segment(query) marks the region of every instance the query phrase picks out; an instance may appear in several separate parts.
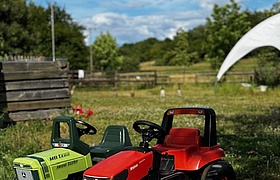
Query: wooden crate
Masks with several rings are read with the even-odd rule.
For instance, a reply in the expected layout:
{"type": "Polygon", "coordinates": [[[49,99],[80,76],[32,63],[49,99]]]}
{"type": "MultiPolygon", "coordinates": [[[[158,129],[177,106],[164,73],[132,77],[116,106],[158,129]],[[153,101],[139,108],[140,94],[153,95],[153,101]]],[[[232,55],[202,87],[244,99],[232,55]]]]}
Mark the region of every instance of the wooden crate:
{"type": "Polygon", "coordinates": [[[10,121],[20,121],[42,119],[48,119],[58,115],[63,111],[66,111],[70,106],[70,100],[68,76],[69,66],[68,62],[64,60],[54,62],[50,61],[38,62],[32,61],[28,62],[20,61],[6,61],[0,62],[0,115],[2,123],[10,121]]]}

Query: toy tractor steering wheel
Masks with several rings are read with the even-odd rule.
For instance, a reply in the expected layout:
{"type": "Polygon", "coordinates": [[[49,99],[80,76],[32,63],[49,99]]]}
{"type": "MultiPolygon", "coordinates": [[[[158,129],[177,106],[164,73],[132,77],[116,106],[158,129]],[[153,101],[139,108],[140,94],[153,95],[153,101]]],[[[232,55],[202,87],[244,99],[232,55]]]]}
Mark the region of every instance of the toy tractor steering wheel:
{"type": "Polygon", "coordinates": [[[143,120],[139,120],[133,123],[133,129],[137,132],[141,134],[143,142],[140,143],[140,146],[149,147],[149,145],[148,143],[154,138],[159,138],[165,136],[166,133],[164,129],[160,126],[154,123],[147,121],[143,120]],[[142,128],[139,126],[147,126],[147,128],[142,128]]]}
{"type": "Polygon", "coordinates": [[[91,125],[85,122],[80,120],[76,120],[76,123],[80,124],[86,127],[84,128],[77,127],[78,133],[80,137],[85,134],[93,135],[97,133],[96,127],[95,129],[92,125],[91,125]]]}

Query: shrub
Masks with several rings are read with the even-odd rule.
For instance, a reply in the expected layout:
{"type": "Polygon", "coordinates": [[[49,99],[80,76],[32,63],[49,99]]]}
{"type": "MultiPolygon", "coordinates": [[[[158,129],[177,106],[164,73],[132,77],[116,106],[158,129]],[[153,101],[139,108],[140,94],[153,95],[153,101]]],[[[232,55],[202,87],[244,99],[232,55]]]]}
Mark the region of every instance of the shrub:
{"type": "Polygon", "coordinates": [[[260,53],[260,55],[258,57],[258,62],[257,66],[254,71],[255,81],[256,84],[259,85],[267,85],[273,87],[275,87],[279,85],[280,83],[280,65],[279,61],[280,59],[277,52],[273,51],[266,52],[260,53]]]}

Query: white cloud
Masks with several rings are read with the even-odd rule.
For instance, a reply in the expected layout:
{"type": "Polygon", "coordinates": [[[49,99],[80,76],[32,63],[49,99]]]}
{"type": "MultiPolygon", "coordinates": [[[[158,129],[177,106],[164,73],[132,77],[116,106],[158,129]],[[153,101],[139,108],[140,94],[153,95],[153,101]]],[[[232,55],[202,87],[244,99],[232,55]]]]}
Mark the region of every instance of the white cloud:
{"type": "MultiPolygon", "coordinates": [[[[191,29],[205,23],[205,19],[211,15],[215,3],[219,5],[219,6],[224,5],[230,2],[230,0],[152,0],[117,0],[111,1],[89,0],[70,1],[60,0],[61,3],[66,3],[65,7],[70,11],[80,24],[93,29],[93,37],[100,35],[101,32],[108,32],[115,38],[119,44],[126,43],[134,43],[152,37],[162,40],[166,38],[173,38],[179,28],[183,28],[185,31],[191,29]]],[[[236,0],[239,3],[248,2],[252,0],[236,0]]],[[[88,35],[87,31],[84,35],[88,35]]],[[[256,0],[259,2],[263,0],[256,0]]]]}
{"type": "MultiPolygon", "coordinates": [[[[144,40],[150,37],[154,37],[160,40],[167,38],[173,38],[179,28],[183,28],[185,31],[191,29],[205,23],[205,19],[211,15],[215,3],[221,6],[231,2],[228,0],[115,0],[111,1],[107,0],[80,0],[76,1],[62,0],[52,0],[58,5],[65,8],[67,12],[80,24],[93,29],[92,33],[93,37],[98,36],[101,32],[105,32],[109,31],[112,36],[115,37],[118,43],[132,43],[144,40]]],[[[273,6],[271,5],[279,0],[236,0],[237,3],[241,5],[243,9],[247,8],[251,10],[269,8],[273,6]]],[[[40,5],[47,6],[47,0],[31,0],[40,5]]],[[[88,42],[89,33],[88,30],[83,33],[87,36],[86,42],[88,42]]]]}
{"type": "MultiPolygon", "coordinates": [[[[176,31],[180,28],[187,30],[191,29],[201,24],[204,20],[199,11],[192,11],[188,12],[174,12],[169,14],[157,15],[129,16],[125,14],[109,13],[103,13],[95,15],[90,18],[85,19],[80,22],[88,27],[91,27],[96,30],[93,32],[107,32],[107,31],[121,43],[135,42],[143,40],[150,37],[155,37],[162,40],[168,37],[171,38],[175,35],[176,31]]],[[[96,34],[94,35],[99,35],[100,33],[96,34]]]]}
{"type": "Polygon", "coordinates": [[[199,3],[202,8],[209,11],[209,10],[212,11],[213,7],[214,4],[218,4],[219,6],[224,5],[231,2],[229,1],[231,0],[200,0],[199,3]]]}

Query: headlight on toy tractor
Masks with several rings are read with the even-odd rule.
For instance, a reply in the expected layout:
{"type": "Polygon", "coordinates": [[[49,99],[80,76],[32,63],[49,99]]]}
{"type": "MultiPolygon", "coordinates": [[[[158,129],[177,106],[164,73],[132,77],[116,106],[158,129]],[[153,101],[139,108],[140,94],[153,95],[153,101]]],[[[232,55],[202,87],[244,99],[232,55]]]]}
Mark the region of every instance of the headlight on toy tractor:
{"type": "Polygon", "coordinates": [[[25,179],[31,180],[35,180],[46,179],[50,178],[49,170],[45,162],[40,158],[32,159],[34,158],[16,158],[13,163],[13,164],[16,174],[18,180],[27,180],[25,179]]]}

